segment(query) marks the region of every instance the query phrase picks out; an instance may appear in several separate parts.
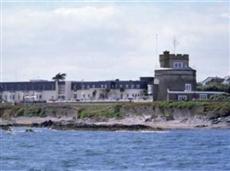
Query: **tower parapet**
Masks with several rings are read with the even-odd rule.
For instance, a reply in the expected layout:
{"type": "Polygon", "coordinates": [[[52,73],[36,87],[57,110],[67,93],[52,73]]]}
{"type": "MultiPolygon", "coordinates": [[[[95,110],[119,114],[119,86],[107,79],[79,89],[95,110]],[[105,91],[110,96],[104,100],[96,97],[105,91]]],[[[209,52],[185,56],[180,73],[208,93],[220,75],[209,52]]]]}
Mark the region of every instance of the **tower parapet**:
{"type": "Polygon", "coordinates": [[[160,58],[160,67],[163,68],[170,68],[181,69],[188,68],[189,66],[189,55],[187,54],[170,54],[170,52],[168,51],[164,51],[162,55],[161,53],[159,60],[160,58]]]}

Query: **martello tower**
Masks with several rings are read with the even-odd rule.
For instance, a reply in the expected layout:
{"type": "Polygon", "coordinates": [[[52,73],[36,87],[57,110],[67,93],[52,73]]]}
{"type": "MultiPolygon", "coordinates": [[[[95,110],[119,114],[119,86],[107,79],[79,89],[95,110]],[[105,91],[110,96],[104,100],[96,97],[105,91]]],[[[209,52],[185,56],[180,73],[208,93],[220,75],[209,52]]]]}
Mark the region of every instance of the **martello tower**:
{"type": "Polygon", "coordinates": [[[156,94],[154,98],[156,100],[166,100],[167,98],[167,92],[168,90],[173,91],[183,91],[187,92],[190,91],[194,91],[196,88],[196,70],[192,69],[189,65],[189,55],[187,54],[172,54],[171,55],[169,51],[165,51],[158,57],[160,57],[159,62],[160,60],[160,68],[155,70],[155,81],[157,88],[156,94]]]}

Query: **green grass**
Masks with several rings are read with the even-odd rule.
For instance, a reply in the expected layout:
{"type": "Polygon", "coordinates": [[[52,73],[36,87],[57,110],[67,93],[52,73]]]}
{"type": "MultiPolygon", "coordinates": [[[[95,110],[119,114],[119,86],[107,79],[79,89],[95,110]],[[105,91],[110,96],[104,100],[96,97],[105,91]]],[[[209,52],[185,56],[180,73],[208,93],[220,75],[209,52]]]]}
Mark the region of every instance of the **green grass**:
{"type": "Polygon", "coordinates": [[[156,102],[156,106],[157,106],[162,109],[163,108],[171,108],[186,109],[191,109],[195,107],[205,106],[203,105],[207,104],[207,102],[197,101],[162,101],[160,102],[156,102]]]}
{"type": "Polygon", "coordinates": [[[160,113],[166,116],[170,117],[171,110],[178,109],[184,109],[188,110],[199,109],[199,114],[203,114],[205,115],[210,112],[214,112],[221,115],[230,115],[230,103],[228,102],[199,101],[155,101],[157,102],[141,103],[103,103],[99,104],[95,103],[89,104],[67,104],[59,105],[55,104],[33,105],[8,105],[0,104],[0,117],[5,118],[17,117],[21,116],[30,117],[34,116],[41,117],[51,116],[58,117],[63,116],[69,113],[76,113],[77,118],[120,118],[126,115],[126,114],[141,115],[146,112],[150,114],[158,108],[160,109],[160,113]]]}
{"type": "Polygon", "coordinates": [[[80,109],[78,115],[79,118],[116,118],[121,117],[121,111],[120,113],[121,105],[105,105],[103,106],[89,106],[81,108],[80,109]]]}
{"type": "Polygon", "coordinates": [[[16,107],[15,112],[15,116],[22,116],[31,117],[35,116],[39,117],[43,117],[47,116],[45,111],[44,108],[40,107],[41,106],[28,105],[26,106],[16,107]]]}

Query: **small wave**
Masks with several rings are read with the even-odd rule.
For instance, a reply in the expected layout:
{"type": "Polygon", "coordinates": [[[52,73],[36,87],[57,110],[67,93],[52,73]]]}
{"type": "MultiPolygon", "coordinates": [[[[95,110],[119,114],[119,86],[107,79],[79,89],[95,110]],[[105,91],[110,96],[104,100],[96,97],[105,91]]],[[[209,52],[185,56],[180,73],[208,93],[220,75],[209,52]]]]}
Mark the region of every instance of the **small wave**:
{"type": "Polygon", "coordinates": [[[14,134],[23,133],[27,132],[27,130],[31,130],[31,133],[39,133],[43,132],[46,128],[38,128],[24,127],[11,127],[11,129],[10,133],[14,134]]]}
{"type": "Polygon", "coordinates": [[[163,131],[149,130],[138,130],[140,131],[136,130],[135,131],[129,130],[118,130],[114,132],[122,132],[135,133],[158,133],[161,134],[168,133],[171,131],[163,131]]]}
{"type": "Polygon", "coordinates": [[[154,133],[163,134],[171,132],[169,131],[163,131],[149,130],[143,130],[138,132],[145,133],[154,133]]]}

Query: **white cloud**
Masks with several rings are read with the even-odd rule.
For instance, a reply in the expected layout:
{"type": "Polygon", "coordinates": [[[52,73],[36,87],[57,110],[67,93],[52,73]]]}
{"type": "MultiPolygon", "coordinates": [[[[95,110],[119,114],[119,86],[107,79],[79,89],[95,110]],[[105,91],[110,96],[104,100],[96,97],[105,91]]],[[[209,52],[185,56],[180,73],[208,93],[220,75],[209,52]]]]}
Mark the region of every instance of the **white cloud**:
{"type": "Polygon", "coordinates": [[[145,6],[78,6],[80,7],[50,8],[21,8],[5,9],[3,18],[4,28],[3,36],[4,58],[4,80],[27,80],[38,76],[49,79],[57,72],[66,72],[70,80],[90,79],[96,80],[120,78],[127,79],[134,79],[139,76],[145,75],[154,75],[153,71],[156,63],[156,57],[154,56],[155,46],[155,34],[158,34],[158,52],[168,49],[173,50],[172,40],[175,35],[180,43],[177,48],[177,53],[189,53],[191,56],[191,62],[198,70],[198,79],[211,75],[219,75],[221,76],[229,74],[229,32],[228,30],[229,24],[222,16],[228,12],[227,8],[223,6],[213,7],[214,6],[193,7],[145,6]],[[210,65],[216,66],[209,71],[210,65]],[[13,74],[14,70],[17,74],[13,74]]]}

